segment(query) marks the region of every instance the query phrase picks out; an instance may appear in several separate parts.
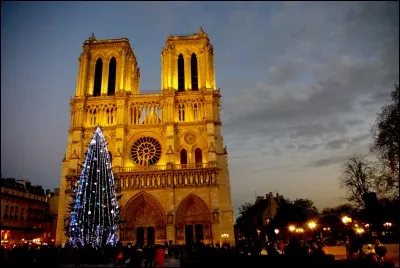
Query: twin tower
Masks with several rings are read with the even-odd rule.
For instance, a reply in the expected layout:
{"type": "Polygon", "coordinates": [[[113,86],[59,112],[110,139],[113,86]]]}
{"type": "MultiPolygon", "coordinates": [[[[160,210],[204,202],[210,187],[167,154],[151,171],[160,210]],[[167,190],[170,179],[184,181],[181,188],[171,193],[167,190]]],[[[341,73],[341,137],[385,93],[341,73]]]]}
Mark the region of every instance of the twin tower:
{"type": "Polygon", "coordinates": [[[120,200],[121,212],[121,222],[119,226],[119,239],[124,244],[129,242],[144,245],[170,243],[179,245],[198,243],[212,244],[228,242],[234,245],[233,214],[228,167],[228,154],[223,142],[220,114],[220,93],[215,84],[214,59],[214,51],[207,34],[200,28],[199,32],[191,35],[169,36],[161,52],[161,91],[154,93],[140,94],[140,72],[134,52],[126,38],[118,39],[96,40],[93,35],[83,43],[83,51],[79,59],[79,69],[75,96],[70,100],[71,116],[66,154],[63,160],[60,182],[60,195],[56,243],[60,245],[66,243],[65,229],[68,225],[69,217],[68,207],[72,200],[72,194],[80,175],[81,164],[85,158],[85,153],[96,126],[100,126],[105,136],[111,159],[118,193],[122,195],[120,200]]]}

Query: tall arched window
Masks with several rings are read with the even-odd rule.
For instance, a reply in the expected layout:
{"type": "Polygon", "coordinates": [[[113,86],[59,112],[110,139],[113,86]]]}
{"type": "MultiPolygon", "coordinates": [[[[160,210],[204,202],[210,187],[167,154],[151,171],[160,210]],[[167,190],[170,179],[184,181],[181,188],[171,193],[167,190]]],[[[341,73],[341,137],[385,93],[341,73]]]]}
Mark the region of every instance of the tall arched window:
{"type": "Polygon", "coordinates": [[[114,56],[110,61],[109,66],[108,86],[108,95],[113,95],[115,94],[116,80],[116,60],[114,56]]]}
{"type": "Polygon", "coordinates": [[[198,104],[194,104],[193,107],[193,118],[195,121],[198,120],[198,113],[199,109],[198,108],[198,104]]]}
{"type": "Polygon", "coordinates": [[[100,96],[101,92],[102,74],[103,65],[102,60],[100,57],[96,62],[95,69],[94,87],[93,92],[93,96],[100,96]]]}
{"type": "Polygon", "coordinates": [[[182,165],[186,165],[187,163],[187,151],[184,149],[182,149],[180,153],[180,162],[182,165]]]}
{"type": "Polygon", "coordinates": [[[180,92],[185,90],[185,86],[184,69],[184,59],[182,54],[180,54],[178,58],[178,91],[180,92]]]}
{"type": "Polygon", "coordinates": [[[203,163],[202,156],[202,150],[200,148],[196,148],[195,153],[195,160],[196,166],[199,165],[201,165],[203,163]]]}
{"type": "Polygon", "coordinates": [[[197,62],[197,58],[195,54],[193,53],[191,57],[191,75],[192,89],[193,91],[197,91],[198,89],[198,75],[197,62]]]}

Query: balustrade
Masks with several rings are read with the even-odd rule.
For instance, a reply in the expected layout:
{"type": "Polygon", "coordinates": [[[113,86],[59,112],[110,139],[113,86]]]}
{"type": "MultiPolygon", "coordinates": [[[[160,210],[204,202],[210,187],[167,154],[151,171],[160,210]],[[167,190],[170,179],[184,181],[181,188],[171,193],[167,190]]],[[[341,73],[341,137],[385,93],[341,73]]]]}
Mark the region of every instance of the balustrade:
{"type": "MultiPolygon", "coordinates": [[[[173,187],[198,186],[211,186],[217,184],[218,170],[216,162],[212,162],[208,163],[175,164],[162,165],[126,167],[123,168],[119,167],[113,168],[115,183],[117,191],[132,189],[152,188],[173,187]]],[[[65,192],[71,195],[73,191],[77,186],[80,173],[76,172],[67,176],[67,186],[65,192]]]]}

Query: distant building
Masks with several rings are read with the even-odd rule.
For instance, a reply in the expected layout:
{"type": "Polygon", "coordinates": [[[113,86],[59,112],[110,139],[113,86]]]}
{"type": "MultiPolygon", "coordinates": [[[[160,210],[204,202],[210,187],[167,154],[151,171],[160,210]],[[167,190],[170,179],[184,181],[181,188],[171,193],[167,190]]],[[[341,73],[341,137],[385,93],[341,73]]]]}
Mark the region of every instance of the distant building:
{"type": "Polygon", "coordinates": [[[269,221],[273,219],[275,216],[277,212],[279,199],[281,197],[277,193],[275,198],[272,193],[271,191],[268,195],[267,193],[265,200],[266,200],[265,205],[266,203],[265,207],[264,212],[262,216],[264,225],[267,225],[269,221]]]}
{"type": "Polygon", "coordinates": [[[275,216],[277,212],[280,197],[278,193],[274,198],[272,192],[269,192],[269,194],[266,194],[265,197],[261,196],[256,196],[256,201],[254,205],[255,211],[257,215],[254,216],[254,221],[256,228],[260,230],[264,229],[275,216]]]}
{"type": "Polygon", "coordinates": [[[1,244],[3,245],[19,243],[36,239],[35,241],[48,242],[55,238],[55,227],[56,221],[52,221],[48,216],[48,204],[46,201],[46,196],[42,186],[33,186],[29,180],[9,178],[1,178],[1,221],[0,225],[1,229],[1,244]]]}

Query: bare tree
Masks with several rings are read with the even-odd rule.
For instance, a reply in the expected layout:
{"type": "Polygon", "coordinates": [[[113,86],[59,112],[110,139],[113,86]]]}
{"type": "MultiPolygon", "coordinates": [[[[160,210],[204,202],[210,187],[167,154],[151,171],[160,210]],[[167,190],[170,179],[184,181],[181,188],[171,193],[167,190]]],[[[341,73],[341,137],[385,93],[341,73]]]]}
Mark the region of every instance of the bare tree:
{"type": "Polygon", "coordinates": [[[376,172],[373,164],[367,160],[365,156],[361,154],[354,154],[342,165],[342,173],[339,179],[341,188],[346,190],[348,194],[347,199],[351,202],[356,203],[358,207],[365,208],[365,203],[363,199],[363,195],[374,190],[375,190],[376,172]]]}
{"type": "Polygon", "coordinates": [[[385,186],[382,188],[388,191],[394,190],[399,191],[399,170],[400,148],[400,98],[399,85],[395,85],[391,93],[392,103],[389,104],[382,107],[381,111],[378,113],[375,124],[371,130],[373,137],[373,142],[371,147],[371,151],[377,154],[378,157],[382,166],[380,171],[381,175],[380,180],[380,187],[385,186]]]}

